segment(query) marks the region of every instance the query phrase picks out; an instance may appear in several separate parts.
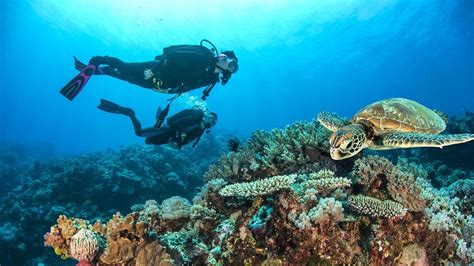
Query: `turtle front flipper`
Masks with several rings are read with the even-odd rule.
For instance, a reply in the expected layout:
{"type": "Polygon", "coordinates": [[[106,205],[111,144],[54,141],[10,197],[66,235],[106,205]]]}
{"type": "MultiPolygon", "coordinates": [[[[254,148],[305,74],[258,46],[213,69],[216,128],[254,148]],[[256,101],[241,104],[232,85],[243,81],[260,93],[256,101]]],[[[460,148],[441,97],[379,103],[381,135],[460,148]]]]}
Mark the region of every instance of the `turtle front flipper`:
{"type": "Polygon", "coordinates": [[[333,132],[334,132],[338,130],[344,126],[348,124],[348,121],[334,113],[324,112],[320,112],[317,118],[317,119],[322,125],[333,132]]]}
{"type": "Polygon", "coordinates": [[[381,137],[381,143],[375,146],[370,148],[377,149],[388,149],[407,148],[430,147],[434,147],[443,148],[441,147],[452,145],[464,143],[474,140],[474,134],[442,134],[440,135],[436,134],[414,133],[389,133],[381,137]]]}

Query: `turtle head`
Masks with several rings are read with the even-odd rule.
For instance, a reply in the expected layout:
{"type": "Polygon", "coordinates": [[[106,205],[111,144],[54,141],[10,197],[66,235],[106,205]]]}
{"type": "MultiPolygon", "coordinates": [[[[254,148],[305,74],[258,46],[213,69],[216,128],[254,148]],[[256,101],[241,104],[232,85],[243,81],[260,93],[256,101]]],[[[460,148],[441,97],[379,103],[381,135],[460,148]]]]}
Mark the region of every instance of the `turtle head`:
{"type": "Polygon", "coordinates": [[[330,154],[332,159],[337,160],[341,160],[349,158],[357,154],[366,147],[367,136],[364,129],[361,125],[355,124],[350,124],[343,127],[336,131],[331,134],[329,142],[330,142],[330,154]]]}

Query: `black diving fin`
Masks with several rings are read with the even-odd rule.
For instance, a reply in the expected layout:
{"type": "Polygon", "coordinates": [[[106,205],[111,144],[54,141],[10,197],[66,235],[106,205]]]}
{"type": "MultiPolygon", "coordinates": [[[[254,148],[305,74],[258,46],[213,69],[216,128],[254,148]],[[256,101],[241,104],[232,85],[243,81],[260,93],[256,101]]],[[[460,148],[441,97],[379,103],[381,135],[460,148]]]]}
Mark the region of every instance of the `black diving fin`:
{"type": "Polygon", "coordinates": [[[175,96],[167,100],[170,102],[167,105],[163,111],[160,106],[158,109],[156,115],[156,122],[154,126],[154,128],[160,128],[162,125],[169,112],[172,102],[181,95],[181,93],[177,93],[175,96]]]}
{"type": "Polygon", "coordinates": [[[110,101],[104,99],[100,99],[100,104],[96,107],[106,112],[118,114],[123,114],[129,116],[134,115],[134,111],[130,108],[124,107],[110,101]]]}
{"type": "Polygon", "coordinates": [[[68,99],[72,101],[81,91],[87,83],[91,76],[97,71],[98,67],[94,65],[90,64],[89,65],[85,65],[75,58],[75,64],[76,70],[79,66],[81,68],[81,72],[77,75],[60,90],[60,93],[68,99]],[[76,61],[80,63],[83,65],[78,65],[77,66],[76,61]]]}
{"type": "Polygon", "coordinates": [[[160,119],[162,111],[164,111],[160,108],[162,107],[158,107],[155,118],[157,121],[160,119]]]}
{"type": "Polygon", "coordinates": [[[158,109],[156,115],[156,122],[154,126],[154,128],[160,128],[162,125],[165,119],[169,112],[170,106],[170,104],[168,104],[163,111],[160,106],[158,109]]]}

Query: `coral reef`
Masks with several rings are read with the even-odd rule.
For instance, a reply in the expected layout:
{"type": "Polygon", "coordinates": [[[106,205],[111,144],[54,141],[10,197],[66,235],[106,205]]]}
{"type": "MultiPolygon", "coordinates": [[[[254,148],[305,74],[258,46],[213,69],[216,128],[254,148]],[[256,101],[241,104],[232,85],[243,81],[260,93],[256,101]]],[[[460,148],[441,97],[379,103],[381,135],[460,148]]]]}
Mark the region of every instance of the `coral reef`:
{"type": "MultiPolygon", "coordinates": [[[[195,189],[203,184],[202,176],[212,162],[216,162],[220,154],[227,150],[225,137],[216,138],[208,134],[195,149],[188,148],[178,151],[165,146],[157,147],[134,145],[117,149],[77,156],[59,157],[46,161],[23,160],[18,166],[19,170],[6,180],[18,178],[18,186],[0,197],[0,229],[0,251],[0,263],[6,265],[21,265],[34,263],[26,261],[44,254],[42,244],[37,241],[59,215],[76,216],[86,219],[106,219],[118,211],[127,213],[132,205],[151,199],[160,201],[176,194],[191,199],[195,193],[195,189]]],[[[50,264],[59,264],[51,259],[50,264]]]]}
{"type": "Polygon", "coordinates": [[[118,212],[105,226],[99,220],[92,225],[88,221],[62,216],[59,217],[56,225],[51,228],[50,232],[45,235],[45,245],[53,247],[56,253],[64,259],[69,258],[73,258],[79,261],[79,265],[94,265],[98,263],[104,265],[126,264],[145,265],[173,265],[173,261],[165,248],[159,245],[157,238],[149,224],[148,225],[138,213],[134,212],[123,218],[118,212]]]}
{"type": "Polygon", "coordinates": [[[275,129],[269,132],[257,131],[253,133],[246,145],[242,145],[236,152],[231,152],[221,157],[218,163],[211,166],[204,176],[206,180],[220,178],[233,183],[240,182],[246,182],[260,179],[271,176],[282,175],[298,172],[315,172],[322,169],[329,169],[338,173],[342,174],[351,169],[354,159],[336,162],[330,159],[329,152],[328,140],[330,132],[324,128],[316,120],[311,122],[298,122],[288,126],[282,130],[275,129]]]}
{"type": "MultiPolygon", "coordinates": [[[[438,186],[435,162],[415,158],[408,152],[405,158],[389,153],[387,157],[376,155],[360,156],[352,160],[334,161],[330,159],[325,141],[328,133],[316,121],[308,123],[297,123],[282,130],[258,131],[245,143],[240,144],[224,155],[204,173],[205,183],[190,202],[190,195],[174,196],[159,189],[160,196],[143,193],[157,187],[140,188],[143,195],[125,203],[133,205],[132,212],[125,216],[115,213],[108,222],[101,222],[80,212],[80,208],[88,208],[91,203],[57,211],[66,214],[73,211],[81,219],[59,216],[57,222],[45,236],[45,241],[60,257],[81,259],[86,263],[95,263],[101,265],[205,265],[336,265],[341,264],[368,265],[443,264],[472,265],[473,233],[472,202],[474,183],[470,170],[464,168],[465,176],[459,175],[446,186],[438,186]],[[86,239],[83,252],[72,252],[75,235],[86,239]]],[[[192,162],[185,167],[168,169],[157,176],[172,180],[177,187],[181,186],[174,176],[183,176],[192,162]]],[[[0,238],[12,238],[11,234],[1,232],[6,229],[17,235],[16,223],[10,222],[0,227],[0,238]]],[[[182,183],[189,189],[188,180],[181,179],[182,183]]],[[[123,169],[134,169],[132,163],[123,169]]],[[[6,208],[9,215],[14,215],[10,208],[6,208]]]]}

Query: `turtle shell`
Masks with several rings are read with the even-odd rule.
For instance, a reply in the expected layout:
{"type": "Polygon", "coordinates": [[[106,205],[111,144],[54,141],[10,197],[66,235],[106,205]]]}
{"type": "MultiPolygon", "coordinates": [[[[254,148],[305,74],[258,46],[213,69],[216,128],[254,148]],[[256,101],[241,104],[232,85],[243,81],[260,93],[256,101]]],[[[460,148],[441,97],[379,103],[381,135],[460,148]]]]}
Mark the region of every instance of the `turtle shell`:
{"type": "Polygon", "coordinates": [[[436,134],[445,130],[446,124],[442,118],[432,110],[414,101],[402,98],[392,98],[373,103],[360,110],[352,119],[353,122],[361,122],[372,126],[376,135],[392,132],[414,132],[436,134]]]}

